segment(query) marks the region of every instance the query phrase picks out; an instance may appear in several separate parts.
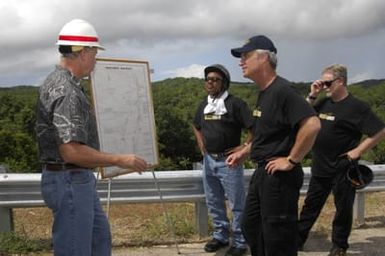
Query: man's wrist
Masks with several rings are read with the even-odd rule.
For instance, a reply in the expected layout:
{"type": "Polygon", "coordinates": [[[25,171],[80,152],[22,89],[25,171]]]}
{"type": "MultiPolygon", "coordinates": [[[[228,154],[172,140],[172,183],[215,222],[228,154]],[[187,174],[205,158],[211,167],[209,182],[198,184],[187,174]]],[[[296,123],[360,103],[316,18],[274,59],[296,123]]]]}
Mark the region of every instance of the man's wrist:
{"type": "Polygon", "coordinates": [[[298,162],[294,160],[289,156],[288,155],[287,160],[288,162],[293,165],[296,166],[300,164],[300,161],[298,161],[298,162]]]}
{"type": "Polygon", "coordinates": [[[317,99],[317,95],[312,95],[310,92],[307,97],[308,99],[312,100],[316,100],[317,99]]]}

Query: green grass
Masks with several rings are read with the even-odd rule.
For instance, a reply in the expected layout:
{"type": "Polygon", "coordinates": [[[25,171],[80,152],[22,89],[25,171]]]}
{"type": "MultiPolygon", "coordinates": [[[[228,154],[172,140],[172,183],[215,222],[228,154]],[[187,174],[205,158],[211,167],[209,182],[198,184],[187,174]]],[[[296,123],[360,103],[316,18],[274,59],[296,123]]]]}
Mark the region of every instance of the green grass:
{"type": "Polygon", "coordinates": [[[49,242],[45,241],[32,240],[22,235],[12,232],[10,233],[0,233],[0,255],[7,255],[11,254],[22,255],[27,255],[31,252],[35,252],[36,255],[40,252],[49,251],[50,247],[49,242]]]}

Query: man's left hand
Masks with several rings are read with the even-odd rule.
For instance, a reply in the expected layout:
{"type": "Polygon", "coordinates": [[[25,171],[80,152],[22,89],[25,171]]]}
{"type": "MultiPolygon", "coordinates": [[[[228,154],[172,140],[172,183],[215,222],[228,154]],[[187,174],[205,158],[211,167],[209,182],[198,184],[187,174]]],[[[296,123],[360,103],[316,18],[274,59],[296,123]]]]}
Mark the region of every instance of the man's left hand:
{"type": "Polygon", "coordinates": [[[291,171],[294,166],[294,165],[290,163],[286,157],[279,157],[268,161],[268,162],[265,168],[268,174],[273,174],[278,171],[291,171]]]}

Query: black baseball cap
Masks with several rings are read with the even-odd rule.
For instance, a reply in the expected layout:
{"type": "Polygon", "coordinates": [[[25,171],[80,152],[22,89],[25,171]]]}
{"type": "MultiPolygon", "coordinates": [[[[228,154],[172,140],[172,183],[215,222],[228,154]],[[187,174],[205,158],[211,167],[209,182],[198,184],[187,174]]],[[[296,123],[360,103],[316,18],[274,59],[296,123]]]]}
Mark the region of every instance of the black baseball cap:
{"type": "Polygon", "coordinates": [[[268,50],[272,52],[277,53],[277,50],[274,45],[272,41],[267,37],[263,35],[259,35],[252,37],[246,41],[246,42],[243,46],[239,48],[235,48],[231,49],[231,53],[233,56],[238,58],[241,57],[241,54],[247,52],[258,49],[264,50],[268,50]]]}

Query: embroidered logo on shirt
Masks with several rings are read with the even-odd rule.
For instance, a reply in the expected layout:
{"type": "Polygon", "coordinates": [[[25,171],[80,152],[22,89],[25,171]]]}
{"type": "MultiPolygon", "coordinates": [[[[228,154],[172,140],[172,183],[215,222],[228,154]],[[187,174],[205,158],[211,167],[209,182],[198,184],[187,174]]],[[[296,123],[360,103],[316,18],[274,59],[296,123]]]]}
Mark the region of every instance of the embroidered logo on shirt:
{"type": "Polygon", "coordinates": [[[319,116],[320,119],[322,119],[330,121],[335,121],[335,116],[334,116],[331,114],[320,113],[319,116]]]}
{"type": "Polygon", "coordinates": [[[253,111],[253,117],[261,117],[262,113],[260,110],[261,109],[256,109],[254,110],[253,111]]]}
{"type": "Polygon", "coordinates": [[[204,120],[221,120],[221,115],[209,114],[205,114],[204,116],[204,120]]]}

